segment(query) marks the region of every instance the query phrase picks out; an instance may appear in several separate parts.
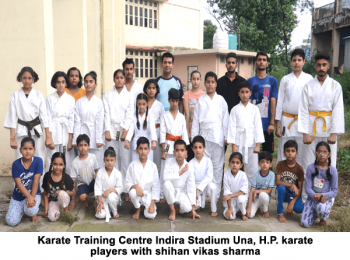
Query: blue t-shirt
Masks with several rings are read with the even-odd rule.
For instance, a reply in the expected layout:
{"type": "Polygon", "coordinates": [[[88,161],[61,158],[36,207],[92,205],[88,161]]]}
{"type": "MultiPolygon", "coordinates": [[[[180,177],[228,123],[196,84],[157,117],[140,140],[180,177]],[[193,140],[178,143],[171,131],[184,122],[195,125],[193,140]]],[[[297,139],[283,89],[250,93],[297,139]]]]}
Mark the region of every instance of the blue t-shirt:
{"type": "MultiPolygon", "coordinates": [[[[275,186],[275,174],[271,171],[269,171],[267,175],[263,176],[262,174],[261,176],[261,171],[257,171],[254,176],[252,180],[251,187],[253,187],[257,190],[266,190],[271,187],[272,188],[276,187],[275,186]]],[[[259,195],[260,194],[257,194],[257,198],[259,195]]],[[[269,194],[270,196],[272,195],[270,194],[269,194]]]]}
{"type": "MultiPolygon", "coordinates": [[[[29,168],[30,169],[25,169],[22,163],[22,158],[20,158],[14,161],[12,167],[12,177],[15,178],[20,178],[22,182],[22,183],[28,191],[30,193],[31,193],[33,181],[34,179],[34,175],[43,173],[43,162],[41,158],[33,156],[32,162],[29,168]]],[[[25,199],[25,196],[21,193],[17,187],[17,185],[16,184],[13,192],[12,197],[14,200],[21,201],[25,199]]],[[[37,196],[41,194],[39,184],[38,182],[37,196]]]]}
{"type": "Polygon", "coordinates": [[[271,76],[267,75],[264,79],[260,79],[256,76],[252,77],[247,80],[251,87],[252,94],[250,98],[253,104],[257,105],[259,107],[260,113],[262,120],[263,131],[267,131],[270,124],[270,114],[271,116],[270,105],[271,99],[272,97],[277,99],[278,95],[278,86],[277,79],[271,76]]]}
{"type": "Polygon", "coordinates": [[[157,100],[163,104],[165,111],[168,111],[170,108],[170,104],[168,100],[168,91],[172,88],[174,88],[180,91],[180,101],[182,100],[183,92],[182,85],[180,79],[174,76],[173,76],[169,79],[165,79],[161,77],[156,78],[156,82],[157,81],[159,86],[160,92],[157,96],[157,100]]]}

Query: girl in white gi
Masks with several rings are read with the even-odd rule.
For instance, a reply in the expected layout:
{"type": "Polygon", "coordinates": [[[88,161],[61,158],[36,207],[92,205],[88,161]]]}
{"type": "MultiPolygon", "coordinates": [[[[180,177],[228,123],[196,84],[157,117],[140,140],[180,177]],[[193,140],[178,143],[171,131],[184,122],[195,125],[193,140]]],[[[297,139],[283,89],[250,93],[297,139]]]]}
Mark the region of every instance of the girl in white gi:
{"type": "Polygon", "coordinates": [[[146,93],[141,93],[137,95],[136,102],[136,112],[132,123],[129,128],[124,145],[124,148],[129,149],[130,147],[129,143],[132,139],[132,161],[137,160],[139,156],[136,150],[137,144],[136,146],[137,140],[141,137],[145,137],[149,140],[151,140],[151,150],[147,157],[151,160],[153,160],[153,151],[156,147],[156,142],[157,138],[155,125],[153,119],[149,114],[148,105],[148,99],[146,93]]]}
{"type": "Polygon", "coordinates": [[[103,154],[104,150],[103,148],[104,142],[103,138],[104,114],[104,109],[102,100],[96,96],[94,92],[97,85],[97,77],[96,72],[92,71],[85,75],[84,80],[84,86],[86,90],[86,96],[79,99],[76,103],[75,109],[74,128],[73,145],[77,146],[77,137],[82,134],[87,134],[90,139],[90,147],[89,152],[95,155],[99,165],[103,166],[103,154]]]}
{"type": "MultiPolygon", "coordinates": [[[[111,146],[115,148],[117,161],[115,167],[121,172],[124,182],[127,169],[131,161],[131,152],[124,148],[124,142],[129,129],[133,121],[134,109],[134,96],[125,88],[125,74],[123,70],[118,69],[114,73],[113,77],[115,85],[113,90],[109,91],[104,95],[103,100],[105,116],[104,122],[105,130],[105,138],[107,141],[106,146],[111,146]]],[[[130,201],[128,193],[124,186],[125,201],[130,201]]]]}
{"type": "Polygon", "coordinates": [[[248,219],[246,215],[246,208],[248,200],[248,196],[249,192],[248,187],[248,180],[246,174],[240,170],[243,165],[243,159],[242,155],[238,152],[233,152],[229,159],[229,165],[231,169],[224,173],[224,191],[223,196],[224,210],[223,214],[226,219],[231,220],[235,219],[238,211],[241,211],[241,216],[243,221],[247,221],[248,219]]]}
{"type": "Polygon", "coordinates": [[[104,219],[108,223],[112,212],[113,218],[118,218],[117,206],[121,201],[120,196],[123,190],[122,177],[120,171],[115,168],[116,158],[116,153],[113,147],[109,147],[104,153],[104,161],[105,167],[101,168],[98,172],[96,178],[94,187],[94,191],[96,198],[94,205],[95,205],[95,217],[99,219],[104,219]]]}
{"type": "Polygon", "coordinates": [[[140,214],[142,205],[144,208],[144,216],[149,219],[154,219],[157,215],[155,203],[159,201],[160,187],[158,173],[156,165],[147,157],[150,151],[149,140],[145,137],[140,137],[137,141],[137,146],[136,151],[139,157],[135,160],[129,165],[125,181],[126,188],[129,192],[130,198],[136,210],[135,214],[131,217],[134,219],[139,219],[140,214]]]}
{"type": "Polygon", "coordinates": [[[184,140],[187,146],[189,143],[187,131],[185,118],[177,109],[180,98],[180,92],[173,88],[169,90],[168,94],[170,106],[170,109],[163,114],[165,115],[161,118],[160,135],[160,141],[162,152],[162,156],[160,180],[161,190],[160,198],[161,198],[160,202],[165,204],[163,189],[163,178],[166,161],[167,159],[174,158],[174,153],[173,155],[175,141],[180,140],[184,140]]]}
{"type": "Polygon", "coordinates": [[[175,220],[177,211],[181,214],[185,213],[192,212],[193,219],[201,216],[197,214],[195,210],[196,202],[196,188],[195,179],[193,171],[191,167],[185,159],[186,155],[187,155],[186,144],[183,140],[177,140],[174,144],[174,154],[175,158],[171,158],[167,159],[165,167],[164,176],[164,183],[163,185],[164,195],[168,204],[169,204],[170,210],[169,220],[175,220]],[[177,210],[175,210],[174,203],[178,204],[177,210]]]}
{"type": "Polygon", "coordinates": [[[230,114],[230,118],[227,137],[227,142],[232,145],[232,152],[238,152],[238,150],[243,157],[243,161],[246,167],[246,172],[249,184],[248,190],[250,190],[251,183],[254,175],[258,170],[258,154],[260,150],[260,144],[265,142],[261,118],[259,108],[251,103],[249,100],[251,93],[251,88],[249,82],[244,82],[239,86],[238,93],[241,100],[239,104],[233,107],[230,114]]]}
{"type": "MultiPolygon", "coordinates": [[[[298,131],[303,133],[303,139],[304,145],[302,146],[303,152],[303,161],[302,165],[306,174],[307,170],[307,167],[314,162],[316,157],[315,152],[317,143],[321,141],[328,142],[330,145],[332,166],[336,167],[337,149],[337,135],[340,135],[344,133],[344,111],[342,87],[338,82],[328,76],[327,72],[330,67],[330,56],[326,53],[320,53],[315,56],[316,63],[315,67],[317,72],[317,76],[306,84],[302,92],[298,115],[298,131]]],[[[304,183],[302,198],[303,203],[305,203],[307,196],[304,183]]]]}
{"type": "Polygon", "coordinates": [[[192,144],[192,148],[195,156],[189,163],[192,168],[194,172],[196,187],[196,210],[200,210],[200,208],[205,208],[206,198],[209,197],[211,202],[211,217],[217,217],[217,194],[216,185],[214,184],[213,171],[213,167],[212,163],[210,159],[204,156],[205,146],[205,139],[201,136],[197,136],[193,138],[192,144]]]}
{"type": "Polygon", "coordinates": [[[46,100],[48,123],[49,121],[49,127],[55,146],[54,150],[47,148],[46,168],[48,172],[49,171],[51,159],[52,155],[57,152],[61,152],[65,155],[66,169],[67,172],[70,172],[71,163],[75,157],[74,149],[72,145],[73,137],[74,118],[75,104],[75,99],[64,91],[67,86],[67,75],[63,72],[58,71],[54,74],[51,81],[51,86],[57,90],[56,92],[49,95],[46,100]]]}
{"type": "Polygon", "coordinates": [[[47,115],[47,110],[45,100],[42,93],[32,87],[33,83],[37,82],[39,78],[35,71],[30,67],[23,67],[17,77],[17,81],[22,83],[23,87],[12,94],[5,120],[4,125],[5,128],[10,129],[10,147],[15,150],[15,160],[21,157],[20,149],[18,145],[24,137],[29,136],[35,141],[36,147],[34,155],[43,159],[45,159],[45,146],[54,149],[54,145],[52,141],[52,137],[49,131],[49,123],[47,115]],[[43,129],[45,129],[46,141],[43,134],[43,133],[43,129]]]}
{"type": "MultiPolygon", "coordinates": [[[[289,140],[297,141],[298,147],[303,148],[303,141],[302,134],[298,132],[298,111],[300,100],[302,90],[306,83],[312,80],[312,75],[303,72],[302,69],[305,63],[305,54],[303,49],[295,49],[291,55],[291,64],[293,72],[283,77],[280,83],[278,94],[276,113],[276,136],[279,137],[277,163],[286,159],[284,155],[284,143],[289,140]]],[[[301,166],[303,156],[302,149],[299,152],[296,160],[301,166]]]]}
{"type": "Polygon", "coordinates": [[[205,76],[205,85],[207,93],[198,99],[195,108],[193,118],[191,136],[201,135],[206,141],[206,147],[204,155],[212,160],[214,175],[214,182],[217,188],[217,198],[220,197],[222,182],[224,159],[224,145],[227,145],[227,132],[229,117],[227,104],[224,98],[216,93],[217,79],[217,75],[213,72],[208,72],[205,76]]]}
{"type": "Polygon", "coordinates": [[[162,152],[160,142],[160,126],[161,118],[163,118],[165,110],[163,104],[156,99],[156,98],[160,91],[159,86],[156,80],[152,79],[148,79],[150,80],[147,80],[144,86],[144,92],[147,94],[148,98],[148,104],[149,114],[150,116],[153,120],[155,125],[157,137],[157,143],[156,148],[153,152],[153,162],[157,165],[158,171],[159,174],[161,170],[161,158],[162,152]]]}

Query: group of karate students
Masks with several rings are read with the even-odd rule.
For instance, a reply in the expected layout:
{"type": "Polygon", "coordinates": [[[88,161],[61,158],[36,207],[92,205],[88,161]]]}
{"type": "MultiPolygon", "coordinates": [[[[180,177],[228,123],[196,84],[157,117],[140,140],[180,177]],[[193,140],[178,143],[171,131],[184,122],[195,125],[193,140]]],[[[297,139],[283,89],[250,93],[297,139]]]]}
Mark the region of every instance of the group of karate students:
{"type": "MultiPolygon", "coordinates": [[[[49,169],[52,153],[63,152],[66,158],[66,172],[70,173],[71,163],[78,154],[76,143],[79,136],[85,134],[90,138],[90,153],[94,155],[100,168],[104,167],[104,152],[109,147],[113,147],[116,154],[116,162],[115,167],[121,174],[110,175],[116,178],[122,178],[123,188],[116,189],[117,193],[125,192],[125,200],[132,202],[137,210],[145,206],[145,217],[155,218],[156,212],[147,211],[151,202],[169,202],[171,213],[169,219],[174,220],[174,205],[178,204],[180,213],[192,212],[193,218],[199,217],[194,210],[204,206],[207,196],[211,202],[212,216],[216,216],[216,204],[221,193],[225,152],[225,145],[232,144],[242,154],[250,189],[252,180],[259,167],[257,154],[264,139],[259,109],[251,103],[245,106],[240,103],[229,112],[225,99],[216,93],[217,77],[215,73],[209,71],[205,76],[206,93],[196,101],[191,132],[192,139],[200,134],[205,140],[204,160],[199,161],[195,158],[189,163],[176,154],[176,149],[185,149],[190,143],[187,130],[185,117],[177,109],[180,98],[180,91],[170,88],[168,100],[170,104],[169,111],[164,111],[164,105],[155,99],[160,88],[154,80],[147,81],[144,88],[135,81],[129,91],[125,86],[126,78],[124,70],[116,70],[113,75],[114,87],[104,95],[103,101],[94,94],[97,83],[97,76],[95,72],[88,72],[82,80],[87,94],[76,101],[66,90],[60,97],[56,92],[48,96],[46,101],[40,92],[30,86],[39,79],[37,75],[30,67],[24,67],[18,75],[18,81],[23,83],[23,87],[12,94],[4,125],[11,131],[11,146],[15,151],[16,159],[21,158],[18,145],[24,137],[31,136],[35,142],[35,155],[44,159],[46,145],[46,170],[49,169]],[[147,163],[141,163],[138,140],[145,137],[148,141],[149,152],[147,163]],[[137,184],[143,190],[142,194],[133,186],[137,184]],[[147,108],[141,108],[144,100],[147,108]],[[25,79],[31,75],[32,81],[25,79]]],[[[295,140],[300,147],[297,161],[305,169],[315,161],[315,146],[320,141],[325,141],[331,144],[332,165],[336,166],[337,135],[344,133],[344,111],[341,85],[327,75],[322,85],[317,78],[302,72],[297,78],[293,72],[282,79],[279,90],[276,116],[277,124],[276,135],[280,137],[278,159],[283,160],[283,145],[288,140],[295,140]]],[[[62,72],[57,72],[52,79],[52,87],[56,88],[61,84],[69,87],[69,76],[62,72]]],[[[315,60],[327,61],[322,69],[326,74],[329,67],[329,56],[324,53],[315,60]]],[[[115,185],[117,181],[103,181],[101,193],[115,185]]],[[[307,195],[303,192],[303,202],[307,195]]],[[[130,62],[122,66],[129,65],[134,65],[130,62]]],[[[121,199],[119,193],[118,204],[121,199]]]]}

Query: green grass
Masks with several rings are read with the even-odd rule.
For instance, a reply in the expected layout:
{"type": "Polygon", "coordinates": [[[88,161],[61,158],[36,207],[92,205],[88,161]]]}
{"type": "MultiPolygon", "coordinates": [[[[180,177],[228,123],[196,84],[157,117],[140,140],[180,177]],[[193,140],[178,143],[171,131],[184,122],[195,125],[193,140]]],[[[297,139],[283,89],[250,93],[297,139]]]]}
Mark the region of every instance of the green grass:
{"type": "Polygon", "coordinates": [[[72,213],[68,212],[61,211],[60,217],[59,219],[60,221],[68,224],[71,225],[75,222],[79,220],[79,217],[78,216],[74,216],[72,213]]]}

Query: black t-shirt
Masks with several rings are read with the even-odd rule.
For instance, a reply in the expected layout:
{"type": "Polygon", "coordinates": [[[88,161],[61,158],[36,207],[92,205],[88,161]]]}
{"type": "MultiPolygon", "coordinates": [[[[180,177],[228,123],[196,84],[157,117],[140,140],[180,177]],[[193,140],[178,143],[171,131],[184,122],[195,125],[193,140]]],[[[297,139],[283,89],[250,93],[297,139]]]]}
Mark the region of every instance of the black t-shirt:
{"type": "Polygon", "coordinates": [[[218,80],[216,91],[219,95],[223,96],[228,106],[228,112],[230,113],[233,107],[240,103],[240,98],[238,95],[238,86],[247,81],[236,73],[236,78],[232,81],[227,77],[227,73],[222,77],[218,80]]]}
{"type": "Polygon", "coordinates": [[[48,191],[49,202],[52,201],[57,201],[57,197],[55,195],[55,191],[58,190],[67,190],[72,191],[74,187],[74,183],[72,179],[69,175],[65,173],[64,180],[64,184],[63,181],[63,176],[62,179],[58,182],[54,182],[51,177],[51,173],[49,172],[47,172],[44,177],[42,187],[45,191],[48,191]]]}

